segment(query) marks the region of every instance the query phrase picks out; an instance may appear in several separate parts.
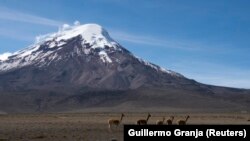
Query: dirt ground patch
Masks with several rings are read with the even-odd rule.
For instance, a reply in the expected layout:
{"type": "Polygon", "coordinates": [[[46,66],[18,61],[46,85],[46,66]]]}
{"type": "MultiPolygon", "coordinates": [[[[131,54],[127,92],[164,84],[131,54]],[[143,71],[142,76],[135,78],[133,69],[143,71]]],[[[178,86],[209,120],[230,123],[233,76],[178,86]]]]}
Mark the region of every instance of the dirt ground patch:
{"type": "MultiPolygon", "coordinates": [[[[108,119],[120,119],[120,113],[84,113],[76,114],[68,113],[66,114],[29,114],[7,115],[0,115],[0,141],[66,141],[110,141],[114,140],[123,141],[123,127],[122,125],[117,128],[109,129],[108,126],[108,119]]],[[[250,118],[250,114],[190,114],[190,118],[187,124],[250,124],[249,120],[250,118]]],[[[176,116],[175,117],[174,124],[179,119],[184,119],[187,114],[180,114],[158,113],[151,113],[152,116],[149,120],[149,124],[155,124],[156,120],[161,120],[164,116],[167,118],[172,115],[176,116]]],[[[145,119],[148,113],[124,113],[125,115],[123,122],[123,124],[135,124],[137,119],[145,119]]]]}

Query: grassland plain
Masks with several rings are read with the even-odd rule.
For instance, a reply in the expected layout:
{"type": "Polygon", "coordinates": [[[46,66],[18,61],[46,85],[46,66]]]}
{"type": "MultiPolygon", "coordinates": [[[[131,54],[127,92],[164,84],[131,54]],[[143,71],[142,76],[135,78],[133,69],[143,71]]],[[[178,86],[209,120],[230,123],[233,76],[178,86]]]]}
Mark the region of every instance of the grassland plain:
{"type": "MultiPolygon", "coordinates": [[[[114,139],[121,141],[123,140],[123,127],[122,125],[117,128],[109,129],[108,126],[108,119],[119,119],[121,114],[122,113],[103,113],[99,112],[97,113],[64,113],[52,114],[20,114],[0,115],[0,141],[110,141],[114,139]]],[[[189,120],[187,124],[250,124],[249,120],[250,116],[249,114],[225,113],[213,113],[209,114],[203,113],[192,113],[189,120]]],[[[155,124],[156,120],[161,120],[164,115],[167,118],[172,115],[175,115],[174,125],[178,119],[184,119],[187,113],[178,114],[170,113],[151,113],[152,116],[149,120],[149,124],[155,124]]],[[[124,112],[125,116],[121,124],[135,124],[136,120],[146,118],[147,113],[125,113],[124,112]]]]}

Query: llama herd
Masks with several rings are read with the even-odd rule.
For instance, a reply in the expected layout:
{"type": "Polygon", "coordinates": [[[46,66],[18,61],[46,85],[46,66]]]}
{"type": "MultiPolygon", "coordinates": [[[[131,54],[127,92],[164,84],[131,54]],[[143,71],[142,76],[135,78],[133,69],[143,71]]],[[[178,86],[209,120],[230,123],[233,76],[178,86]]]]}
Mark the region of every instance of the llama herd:
{"type": "MultiPolygon", "coordinates": [[[[111,128],[113,126],[118,127],[121,123],[123,119],[124,115],[125,116],[122,112],[121,117],[120,119],[110,119],[108,120],[109,128],[111,128]]],[[[165,125],[163,124],[169,125],[173,125],[173,122],[175,117],[173,116],[170,117],[170,118],[166,120],[166,121],[165,123],[165,118],[164,116],[162,120],[158,120],[156,121],[156,125],[165,125]]],[[[151,116],[151,114],[148,114],[146,119],[140,119],[136,121],[136,124],[139,125],[147,125],[148,123],[148,121],[151,116]]],[[[187,122],[190,117],[191,116],[186,116],[186,118],[185,119],[177,120],[176,124],[179,125],[186,125],[187,122]]]]}

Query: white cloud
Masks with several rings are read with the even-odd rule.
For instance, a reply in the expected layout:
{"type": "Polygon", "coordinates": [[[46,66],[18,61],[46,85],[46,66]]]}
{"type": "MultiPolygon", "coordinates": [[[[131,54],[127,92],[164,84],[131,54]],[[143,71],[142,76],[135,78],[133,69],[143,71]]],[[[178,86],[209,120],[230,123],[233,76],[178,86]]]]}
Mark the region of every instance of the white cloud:
{"type": "Polygon", "coordinates": [[[80,24],[80,22],[79,21],[75,21],[74,24],[75,26],[79,26],[80,24]]]}
{"type": "Polygon", "coordinates": [[[0,7],[0,19],[5,20],[9,20],[13,21],[29,23],[36,24],[44,25],[49,26],[57,26],[57,27],[63,24],[62,22],[46,18],[38,16],[25,13],[19,12],[21,11],[17,11],[4,7],[0,7]]]}
{"type": "Polygon", "coordinates": [[[0,36],[5,37],[6,37],[18,40],[25,41],[33,41],[34,39],[34,37],[33,36],[26,33],[22,33],[21,31],[12,29],[0,28],[0,36]]]}
{"type": "Polygon", "coordinates": [[[12,55],[12,53],[6,52],[7,53],[0,54],[0,61],[3,61],[8,59],[8,57],[12,55]]]}
{"type": "Polygon", "coordinates": [[[150,36],[137,34],[125,32],[114,30],[110,30],[110,32],[113,38],[122,41],[124,41],[132,43],[146,45],[156,47],[173,48],[177,49],[194,50],[200,50],[204,48],[205,47],[204,44],[203,44],[196,42],[180,40],[176,40],[163,38],[150,36]]]}
{"type": "Polygon", "coordinates": [[[69,29],[72,27],[68,24],[63,24],[62,27],[62,29],[58,29],[63,31],[69,29]]]}
{"type": "MultiPolygon", "coordinates": [[[[0,20],[12,21],[17,22],[29,23],[33,24],[49,26],[54,27],[59,27],[64,24],[63,23],[63,22],[58,21],[35,15],[30,14],[19,11],[13,10],[6,7],[1,7],[0,5],[0,20]]],[[[15,28],[16,27],[12,27],[10,28],[0,28],[0,36],[6,37],[19,40],[26,41],[33,41],[35,37],[34,36],[33,34],[29,34],[26,32],[21,31],[15,28]]]]}

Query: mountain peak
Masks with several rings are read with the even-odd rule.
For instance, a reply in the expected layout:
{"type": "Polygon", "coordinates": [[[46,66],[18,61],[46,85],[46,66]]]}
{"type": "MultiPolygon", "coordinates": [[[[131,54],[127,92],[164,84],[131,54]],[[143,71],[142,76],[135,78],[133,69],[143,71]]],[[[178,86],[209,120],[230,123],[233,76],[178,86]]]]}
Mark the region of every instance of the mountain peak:
{"type": "Polygon", "coordinates": [[[69,24],[64,24],[59,30],[58,32],[49,34],[43,35],[36,37],[36,43],[39,44],[43,43],[50,40],[53,40],[57,42],[64,41],[80,35],[84,40],[85,43],[89,43],[92,47],[92,45],[97,45],[93,47],[105,47],[105,45],[110,46],[114,46],[112,45],[117,44],[109,35],[107,31],[101,26],[97,24],[87,24],[79,25],[81,24],[76,24],[72,26],[68,25],[69,24]]]}
{"type": "MultiPolygon", "coordinates": [[[[57,51],[63,49],[68,44],[70,40],[79,36],[80,36],[79,44],[81,44],[82,48],[82,52],[87,55],[96,50],[98,50],[98,55],[104,63],[111,63],[112,61],[108,55],[108,51],[112,51],[121,50],[118,44],[111,38],[106,30],[101,26],[97,24],[86,24],[80,25],[78,22],[71,26],[65,23],[61,28],[60,27],[58,32],[52,33],[47,34],[36,37],[36,42],[28,47],[22,50],[16,52],[12,54],[2,55],[0,59],[0,71],[6,71],[11,69],[18,68],[29,65],[34,64],[48,64],[45,62],[50,62],[51,60],[58,59],[57,51]],[[50,59],[44,62],[44,58],[46,57],[53,55],[50,59]]],[[[74,46],[72,46],[70,50],[73,50],[74,46]]]]}
{"type": "Polygon", "coordinates": [[[81,61],[86,61],[82,64],[90,62],[98,64],[105,65],[110,64],[109,66],[117,67],[116,69],[120,71],[123,67],[131,63],[132,66],[137,63],[141,64],[141,67],[145,67],[148,68],[175,76],[182,77],[180,74],[167,70],[163,69],[160,67],[151,63],[139,59],[120,45],[110,37],[107,31],[101,26],[97,24],[85,24],[81,25],[77,22],[72,26],[65,24],[60,28],[58,32],[48,34],[39,36],[36,38],[36,42],[27,48],[16,52],[12,54],[6,54],[9,56],[3,56],[4,60],[0,60],[0,73],[5,72],[10,70],[14,70],[28,66],[32,66],[36,68],[45,68],[52,64],[56,64],[64,59],[64,63],[65,61],[73,59],[78,59],[81,61]]]}

